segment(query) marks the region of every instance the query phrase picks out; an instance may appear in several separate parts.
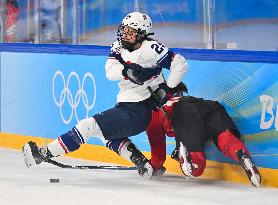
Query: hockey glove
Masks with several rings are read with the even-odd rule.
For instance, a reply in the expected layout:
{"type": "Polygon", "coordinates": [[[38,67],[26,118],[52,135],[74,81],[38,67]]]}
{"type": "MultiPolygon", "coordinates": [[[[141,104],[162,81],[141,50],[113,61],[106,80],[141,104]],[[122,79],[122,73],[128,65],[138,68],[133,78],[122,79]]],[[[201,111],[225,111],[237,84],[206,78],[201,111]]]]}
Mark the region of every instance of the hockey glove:
{"type": "Polygon", "coordinates": [[[182,96],[183,94],[183,92],[188,93],[188,89],[186,85],[187,84],[185,84],[182,82],[180,82],[177,86],[173,88],[173,93],[175,93],[175,95],[182,96]]]}
{"type": "Polygon", "coordinates": [[[158,107],[162,107],[171,97],[176,96],[183,96],[183,92],[188,92],[187,86],[182,82],[180,82],[176,87],[172,88],[168,87],[169,86],[165,83],[160,84],[158,89],[155,90],[154,93],[156,100],[155,99],[157,108],[158,107]]]}
{"type": "Polygon", "coordinates": [[[154,91],[154,94],[156,98],[157,107],[162,107],[173,95],[173,89],[169,88],[166,83],[163,83],[159,85],[159,88],[154,91]]]}
{"type": "Polygon", "coordinates": [[[161,70],[156,69],[152,68],[144,68],[138,64],[134,63],[130,63],[132,64],[124,64],[124,69],[122,70],[122,74],[125,78],[126,77],[132,82],[139,85],[143,85],[145,81],[149,80],[152,77],[159,74],[161,70]]]}

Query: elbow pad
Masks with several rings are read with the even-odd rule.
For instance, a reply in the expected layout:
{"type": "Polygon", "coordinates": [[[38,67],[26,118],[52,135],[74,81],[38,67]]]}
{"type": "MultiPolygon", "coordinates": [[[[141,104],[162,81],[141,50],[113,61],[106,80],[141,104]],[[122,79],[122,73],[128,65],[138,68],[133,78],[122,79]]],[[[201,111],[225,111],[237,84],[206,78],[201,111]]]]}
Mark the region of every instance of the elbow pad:
{"type": "Polygon", "coordinates": [[[170,72],[169,76],[167,80],[167,84],[170,88],[174,88],[175,87],[181,82],[184,76],[188,69],[188,64],[184,58],[184,57],[178,54],[177,53],[174,57],[173,61],[171,63],[170,72]]]}
{"type": "Polygon", "coordinates": [[[124,66],[117,60],[113,59],[109,59],[106,63],[105,67],[106,71],[106,76],[109,80],[113,81],[114,80],[120,80],[124,78],[123,74],[122,76],[122,71],[124,68],[124,66]]]}

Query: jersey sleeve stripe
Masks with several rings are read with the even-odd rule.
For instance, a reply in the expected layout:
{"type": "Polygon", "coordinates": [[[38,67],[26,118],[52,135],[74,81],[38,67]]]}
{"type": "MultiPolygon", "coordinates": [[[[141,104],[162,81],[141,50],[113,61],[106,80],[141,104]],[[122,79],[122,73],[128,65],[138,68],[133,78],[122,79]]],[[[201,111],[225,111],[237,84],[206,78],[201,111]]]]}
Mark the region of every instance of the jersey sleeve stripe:
{"type": "Polygon", "coordinates": [[[173,52],[169,50],[163,57],[158,60],[157,64],[162,67],[165,68],[169,69],[171,65],[171,64],[174,54],[173,52]]]}

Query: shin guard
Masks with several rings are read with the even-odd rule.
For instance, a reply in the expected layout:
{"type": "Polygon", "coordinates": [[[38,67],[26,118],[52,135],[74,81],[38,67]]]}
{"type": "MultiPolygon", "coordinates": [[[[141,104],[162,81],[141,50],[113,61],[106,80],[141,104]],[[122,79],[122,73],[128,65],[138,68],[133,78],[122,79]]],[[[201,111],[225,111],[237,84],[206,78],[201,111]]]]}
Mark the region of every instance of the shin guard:
{"type": "Polygon", "coordinates": [[[243,142],[238,139],[233,133],[228,130],[225,130],[225,131],[219,134],[218,137],[218,146],[221,152],[227,157],[231,158],[236,161],[238,162],[239,161],[237,156],[236,153],[239,150],[244,150],[246,154],[250,155],[249,151],[243,143],[243,142]]]}

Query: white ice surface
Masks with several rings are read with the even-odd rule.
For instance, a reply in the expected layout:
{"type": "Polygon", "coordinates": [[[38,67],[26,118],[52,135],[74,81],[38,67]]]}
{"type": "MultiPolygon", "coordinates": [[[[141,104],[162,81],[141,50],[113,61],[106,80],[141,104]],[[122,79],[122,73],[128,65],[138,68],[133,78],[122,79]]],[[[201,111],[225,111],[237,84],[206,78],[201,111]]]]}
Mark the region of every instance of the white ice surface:
{"type": "MultiPolygon", "coordinates": [[[[49,164],[44,163],[33,168],[26,168],[20,151],[15,150],[0,148],[0,205],[36,205],[77,204],[84,205],[95,204],[148,205],[148,204],[169,205],[181,204],[188,205],[244,205],[273,205],[278,203],[278,189],[264,188],[254,188],[250,186],[210,180],[194,179],[187,180],[184,176],[170,174],[166,173],[166,175],[157,180],[142,180],[135,170],[122,171],[106,170],[84,170],[62,169],[49,164]],[[50,183],[50,178],[59,178],[61,183],[50,183]]],[[[85,161],[68,158],[63,158],[63,162],[74,164],[93,165],[92,161],[85,161]]],[[[101,164],[97,161],[96,164],[101,164]]]]}

